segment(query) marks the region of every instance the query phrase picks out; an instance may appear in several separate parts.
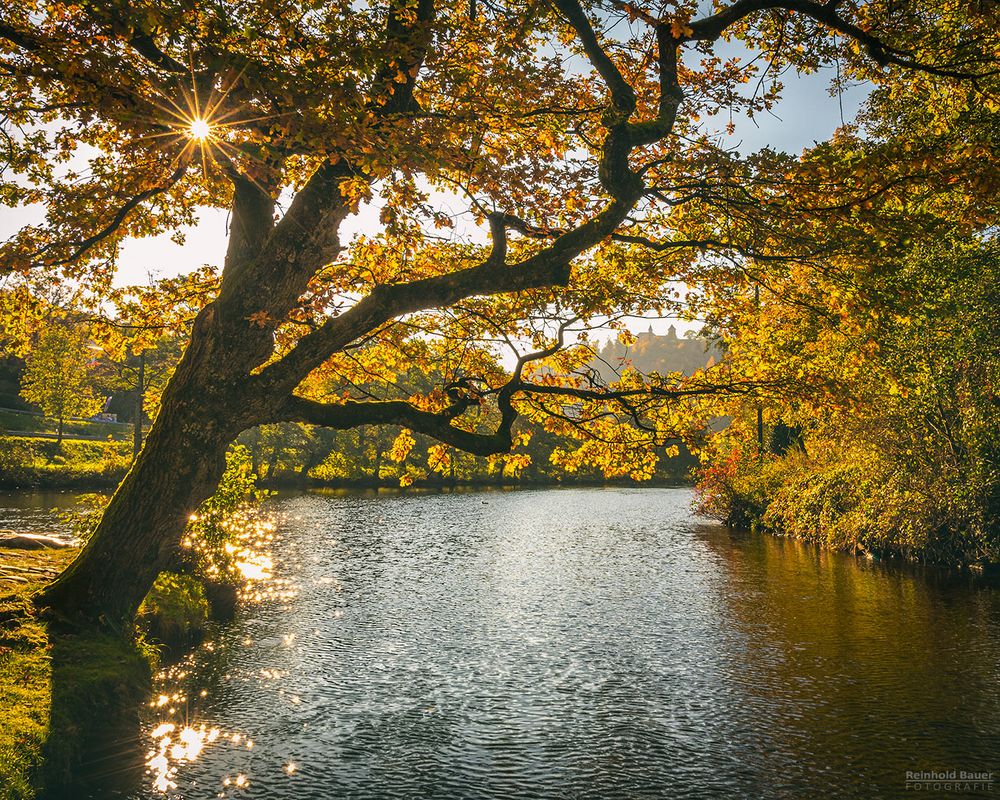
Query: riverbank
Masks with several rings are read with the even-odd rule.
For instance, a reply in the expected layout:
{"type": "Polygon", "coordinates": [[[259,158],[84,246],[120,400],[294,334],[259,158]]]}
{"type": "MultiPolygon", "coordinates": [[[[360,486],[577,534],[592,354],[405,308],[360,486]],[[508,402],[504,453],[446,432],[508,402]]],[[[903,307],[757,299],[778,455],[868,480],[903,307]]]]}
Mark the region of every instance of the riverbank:
{"type": "Polygon", "coordinates": [[[732,451],[730,458],[703,469],[697,486],[700,511],[730,527],[800,540],[831,549],[879,559],[899,559],[909,562],[994,575],[1000,568],[1000,534],[991,521],[996,515],[996,500],[990,500],[988,493],[954,481],[943,487],[929,480],[904,486],[875,459],[865,460],[830,449],[794,447],[781,454],[732,451]]]}
{"type": "Polygon", "coordinates": [[[401,491],[414,490],[431,491],[461,489],[475,490],[502,489],[585,488],[668,488],[693,486],[693,481],[669,476],[659,476],[647,481],[638,482],[629,478],[613,479],[599,479],[569,475],[559,479],[533,479],[529,477],[517,478],[450,479],[437,477],[415,480],[407,486],[400,486],[398,479],[376,479],[370,478],[323,480],[310,477],[304,480],[293,476],[282,476],[269,480],[259,482],[260,488],[278,490],[308,490],[312,489],[347,490],[362,490],[383,489],[401,491]]]}
{"type": "Polygon", "coordinates": [[[61,790],[87,773],[106,781],[116,772],[126,773],[139,760],[122,757],[138,743],[139,709],[151,688],[152,652],[106,632],[95,630],[61,631],[55,623],[38,616],[30,598],[70,562],[76,549],[52,551],[0,550],[0,721],[0,800],[28,800],[64,796],[61,790]]]}
{"type": "MultiPolygon", "coordinates": [[[[114,489],[126,473],[131,463],[132,444],[124,441],[91,441],[66,439],[58,449],[54,440],[3,435],[0,439],[0,490],[54,490],[69,489],[103,491],[114,489]]],[[[641,483],[628,478],[614,479],[569,474],[558,477],[523,475],[517,477],[501,474],[462,479],[454,479],[434,474],[429,477],[415,479],[409,486],[420,489],[479,488],[501,487],[510,488],[540,488],[566,486],[583,487],[630,487],[637,486],[668,487],[692,484],[682,477],[675,475],[660,475],[641,483]]],[[[270,489],[299,489],[316,488],[339,489],[401,489],[398,476],[324,479],[295,472],[280,472],[270,479],[258,481],[259,487],[270,489]]]]}

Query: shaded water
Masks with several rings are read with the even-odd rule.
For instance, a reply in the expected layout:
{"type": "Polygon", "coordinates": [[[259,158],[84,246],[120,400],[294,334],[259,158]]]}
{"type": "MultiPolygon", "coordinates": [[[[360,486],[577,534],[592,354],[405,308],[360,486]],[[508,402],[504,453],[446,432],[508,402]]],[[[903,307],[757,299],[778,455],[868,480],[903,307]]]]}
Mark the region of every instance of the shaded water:
{"type": "Polygon", "coordinates": [[[39,533],[52,535],[58,538],[72,539],[70,524],[61,517],[61,512],[68,511],[79,507],[80,492],[70,491],[48,490],[50,491],[18,491],[0,492],[0,530],[13,530],[19,532],[39,533]]]}
{"type": "MultiPolygon", "coordinates": [[[[565,489],[461,494],[309,494],[277,500],[280,521],[274,557],[275,593],[220,630],[193,657],[161,678],[148,729],[166,721],[178,727],[158,730],[161,787],[175,797],[344,798],[486,798],[907,797],[906,771],[1000,771],[1000,591],[891,568],[769,537],[734,536],[690,515],[691,493],[682,489],[565,489]]],[[[160,797],[150,774],[133,797],[160,797]]]]}

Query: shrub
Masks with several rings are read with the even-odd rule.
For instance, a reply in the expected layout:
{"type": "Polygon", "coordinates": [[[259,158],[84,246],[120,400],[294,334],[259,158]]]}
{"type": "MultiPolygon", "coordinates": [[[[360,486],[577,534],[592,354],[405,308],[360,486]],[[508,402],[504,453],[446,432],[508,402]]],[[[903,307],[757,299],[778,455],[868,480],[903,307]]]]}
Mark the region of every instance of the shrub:
{"type": "Polygon", "coordinates": [[[204,588],[199,580],[192,576],[163,571],[158,577],[139,609],[138,621],[150,639],[161,642],[170,647],[181,647],[197,640],[203,635],[209,615],[209,607],[204,588]]]}

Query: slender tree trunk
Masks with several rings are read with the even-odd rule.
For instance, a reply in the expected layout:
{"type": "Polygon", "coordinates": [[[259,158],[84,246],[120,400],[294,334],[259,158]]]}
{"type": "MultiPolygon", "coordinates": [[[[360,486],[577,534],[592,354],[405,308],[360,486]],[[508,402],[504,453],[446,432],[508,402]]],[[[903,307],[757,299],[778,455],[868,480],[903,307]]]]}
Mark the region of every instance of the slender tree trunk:
{"type": "Polygon", "coordinates": [[[307,486],[309,481],[309,472],[315,467],[322,463],[329,454],[332,448],[322,446],[310,451],[304,460],[299,472],[299,481],[302,486],[307,486]]]}
{"type": "Polygon", "coordinates": [[[254,474],[259,476],[261,471],[260,434],[260,429],[255,427],[247,436],[245,440],[251,455],[251,469],[254,474]]]}
{"type": "Polygon", "coordinates": [[[60,450],[63,439],[64,431],[64,419],[62,415],[58,416],[57,432],[56,451],[60,450]]]}
{"type": "Polygon", "coordinates": [[[139,355],[136,389],[136,393],[135,416],[133,430],[133,456],[137,457],[142,447],[143,437],[142,427],[143,423],[144,411],[145,375],[145,351],[141,351],[139,355]]]}
{"type": "Polygon", "coordinates": [[[266,470],[263,476],[265,482],[269,481],[274,477],[274,473],[279,459],[279,446],[277,442],[275,442],[272,448],[271,453],[266,465],[266,470]]]}

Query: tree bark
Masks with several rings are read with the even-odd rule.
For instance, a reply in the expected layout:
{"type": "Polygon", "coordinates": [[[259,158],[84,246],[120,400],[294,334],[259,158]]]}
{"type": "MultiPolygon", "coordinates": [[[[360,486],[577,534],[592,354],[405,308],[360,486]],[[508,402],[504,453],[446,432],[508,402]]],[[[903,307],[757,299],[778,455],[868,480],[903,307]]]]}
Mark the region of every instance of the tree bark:
{"type": "Polygon", "coordinates": [[[171,425],[166,419],[154,426],[146,446],[113,497],[96,531],[77,559],[41,596],[39,604],[54,608],[64,615],[98,619],[117,628],[130,622],[157,575],[169,564],[178,548],[188,517],[217,485],[225,466],[224,456],[229,440],[199,428],[197,417],[192,415],[171,425]]]}

